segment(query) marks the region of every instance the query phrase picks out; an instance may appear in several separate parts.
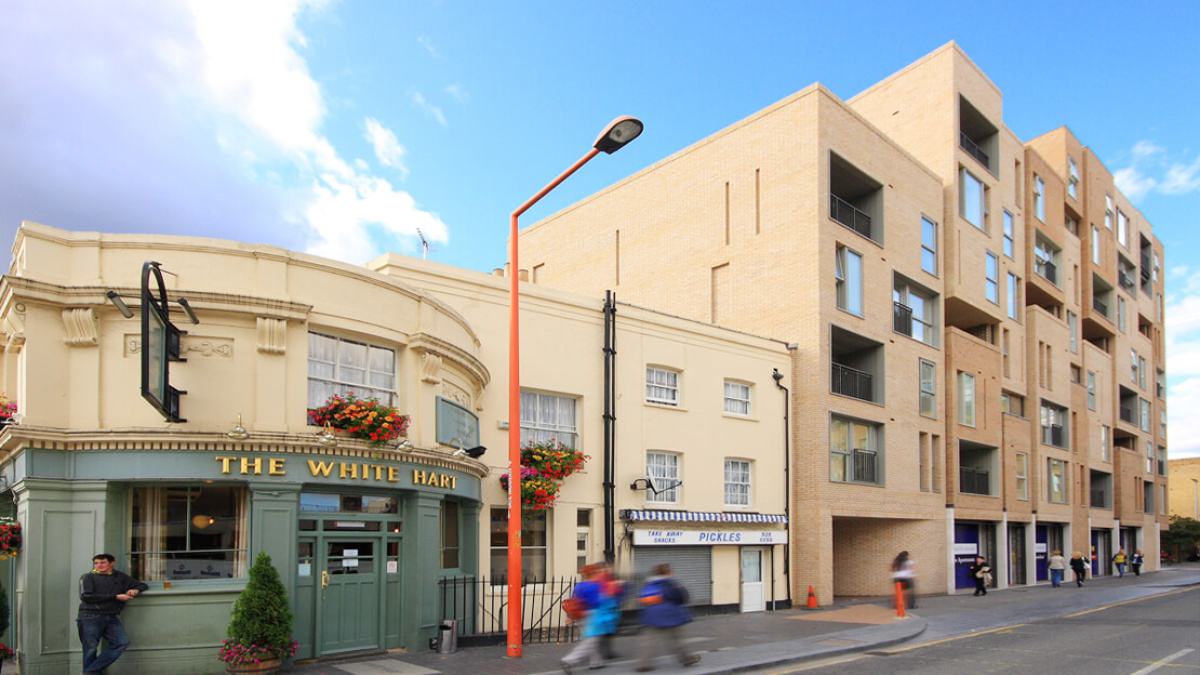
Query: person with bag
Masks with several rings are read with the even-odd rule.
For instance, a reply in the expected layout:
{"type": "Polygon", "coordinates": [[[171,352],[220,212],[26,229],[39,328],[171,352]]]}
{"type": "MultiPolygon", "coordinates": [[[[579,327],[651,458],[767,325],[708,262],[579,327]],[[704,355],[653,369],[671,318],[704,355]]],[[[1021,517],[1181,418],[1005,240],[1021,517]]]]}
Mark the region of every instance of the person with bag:
{"type": "Polygon", "coordinates": [[[1082,587],[1086,574],[1086,566],[1081,552],[1077,551],[1073,555],[1069,564],[1074,573],[1077,587],[1082,587]]]}
{"type": "Polygon", "coordinates": [[[1056,588],[1061,586],[1065,572],[1066,566],[1066,561],[1060,550],[1054,550],[1051,554],[1048,564],[1052,586],[1056,588]]]}
{"type": "Polygon", "coordinates": [[[1119,548],[1116,554],[1112,556],[1111,562],[1112,560],[1118,573],[1118,579],[1122,578],[1126,570],[1127,558],[1124,548],[1119,548]]]}
{"type": "Polygon", "coordinates": [[[653,567],[652,574],[638,596],[638,601],[641,606],[641,620],[647,629],[638,666],[634,669],[639,673],[653,670],[657,644],[666,644],[669,653],[675,653],[683,666],[692,666],[700,660],[700,656],[686,651],[681,634],[681,626],[691,621],[690,612],[683,606],[689,601],[687,590],[673,577],[669,564],[660,564],[653,567]]]}
{"type": "Polygon", "coordinates": [[[614,640],[618,630],[621,618],[621,606],[625,592],[625,586],[615,575],[611,566],[605,562],[597,563],[599,567],[597,580],[601,585],[604,608],[604,612],[611,612],[611,620],[605,621],[601,627],[604,631],[600,636],[600,651],[605,660],[612,661],[618,658],[613,645],[614,640]]]}
{"type": "Polygon", "coordinates": [[[619,615],[619,606],[612,596],[605,593],[605,585],[600,578],[603,568],[598,564],[590,564],[579,570],[584,579],[577,584],[571,597],[563,603],[569,623],[582,624],[582,638],[574,649],[562,659],[561,666],[566,675],[571,675],[574,667],[588,661],[590,670],[605,667],[605,658],[601,651],[601,639],[604,634],[613,632],[619,615]]]}
{"type": "Polygon", "coordinates": [[[1144,555],[1141,549],[1137,549],[1131,558],[1131,566],[1136,578],[1140,576],[1140,572],[1144,563],[1144,555]]]}
{"type": "Polygon", "coordinates": [[[969,568],[969,573],[975,584],[975,591],[974,596],[987,595],[987,586],[990,585],[992,579],[991,570],[984,557],[977,555],[975,563],[969,568]]]}

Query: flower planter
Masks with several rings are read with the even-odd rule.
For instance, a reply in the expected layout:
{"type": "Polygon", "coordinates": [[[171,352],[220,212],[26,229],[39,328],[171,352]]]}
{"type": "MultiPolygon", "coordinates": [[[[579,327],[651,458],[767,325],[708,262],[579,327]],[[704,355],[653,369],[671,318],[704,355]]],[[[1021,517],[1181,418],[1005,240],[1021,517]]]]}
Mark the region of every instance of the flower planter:
{"type": "Polygon", "coordinates": [[[226,664],[226,672],[231,675],[245,674],[260,675],[278,675],[281,671],[282,659],[271,659],[261,661],[257,663],[239,664],[226,664]]]}

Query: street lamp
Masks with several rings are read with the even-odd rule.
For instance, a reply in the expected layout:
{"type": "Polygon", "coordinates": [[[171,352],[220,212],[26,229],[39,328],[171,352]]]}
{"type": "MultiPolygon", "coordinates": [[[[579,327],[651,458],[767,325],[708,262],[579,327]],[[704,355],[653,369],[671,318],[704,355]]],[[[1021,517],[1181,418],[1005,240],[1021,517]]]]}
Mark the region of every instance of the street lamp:
{"type": "Polygon", "coordinates": [[[612,154],[642,134],[644,126],[640,120],[625,115],[609,123],[595,141],[593,149],[512,213],[509,246],[510,303],[508,448],[509,454],[508,533],[507,562],[508,596],[507,657],[522,657],[522,619],[521,586],[522,581],[520,427],[519,328],[519,303],[518,220],[521,215],[598,154],[602,152],[612,154]]]}

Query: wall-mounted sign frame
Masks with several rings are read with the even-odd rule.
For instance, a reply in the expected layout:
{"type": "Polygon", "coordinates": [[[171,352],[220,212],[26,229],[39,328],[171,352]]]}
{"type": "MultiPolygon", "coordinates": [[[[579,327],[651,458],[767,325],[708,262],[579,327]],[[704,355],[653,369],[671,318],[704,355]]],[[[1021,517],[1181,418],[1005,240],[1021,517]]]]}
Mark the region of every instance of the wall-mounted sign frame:
{"type": "Polygon", "coordinates": [[[181,335],[185,334],[169,320],[169,303],[159,263],[154,261],[146,261],[143,266],[141,282],[141,305],[142,309],[141,326],[141,395],[169,422],[187,422],[180,415],[180,396],[188,392],[171,387],[169,375],[169,362],[186,362],[180,354],[181,335]],[[157,289],[157,297],[149,284],[153,276],[157,289]]]}

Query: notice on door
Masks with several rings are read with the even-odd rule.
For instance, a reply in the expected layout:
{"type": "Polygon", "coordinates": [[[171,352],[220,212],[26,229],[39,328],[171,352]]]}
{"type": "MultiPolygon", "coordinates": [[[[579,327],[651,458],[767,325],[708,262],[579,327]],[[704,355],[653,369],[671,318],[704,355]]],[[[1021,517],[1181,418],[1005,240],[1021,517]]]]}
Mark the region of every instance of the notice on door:
{"type": "Polygon", "coordinates": [[[343,568],[357,568],[359,565],[358,555],[359,555],[358,549],[344,549],[343,554],[343,568]]]}

